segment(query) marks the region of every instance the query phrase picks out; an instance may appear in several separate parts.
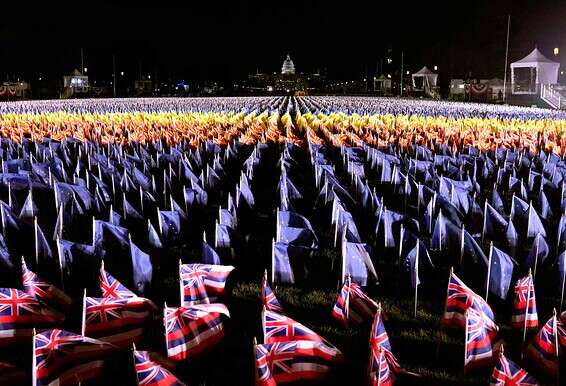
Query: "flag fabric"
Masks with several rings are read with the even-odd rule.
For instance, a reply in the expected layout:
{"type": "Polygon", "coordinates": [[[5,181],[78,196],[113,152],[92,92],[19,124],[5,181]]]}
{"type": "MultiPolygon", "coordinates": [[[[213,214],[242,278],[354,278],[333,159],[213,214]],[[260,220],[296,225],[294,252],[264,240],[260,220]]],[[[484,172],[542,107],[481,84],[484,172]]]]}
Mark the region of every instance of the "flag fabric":
{"type": "Polygon", "coordinates": [[[220,257],[216,251],[204,240],[203,239],[202,246],[202,250],[201,254],[202,260],[204,264],[219,265],[221,265],[221,262],[220,257]]]}
{"type": "Polygon", "coordinates": [[[534,328],[538,328],[538,320],[536,302],[534,283],[532,276],[528,275],[518,280],[514,289],[514,299],[511,326],[515,329],[534,328]]]}
{"type": "Polygon", "coordinates": [[[72,302],[72,299],[62,291],[56,287],[44,281],[36,274],[27,268],[25,261],[22,257],[22,282],[24,291],[32,296],[39,301],[43,302],[59,310],[63,311],[68,310],[72,302]]]}
{"type": "Polygon", "coordinates": [[[549,254],[549,247],[543,235],[539,233],[535,237],[532,244],[531,248],[526,259],[525,264],[527,267],[532,268],[536,270],[535,266],[539,267],[538,266],[544,263],[549,254]]]}
{"type": "Polygon", "coordinates": [[[36,334],[33,339],[34,354],[33,359],[33,386],[58,385],[75,385],[79,382],[84,382],[97,377],[101,374],[105,358],[117,349],[110,344],[94,339],[57,329],[52,329],[36,334]]]}
{"type": "Polygon", "coordinates": [[[277,299],[270,287],[267,280],[267,270],[262,278],[261,289],[261,296],[262,304],[265,308],[265,309],[269,311],[273,311],[280,314],[283,314],[283,308],[277,299]]]}
{"type": "Polygon", "coordinates": [[[286,341],[267,344],[256,344],[255,349],[256,381],[256,386],[274,386],[280,383],[298,382],[298,383],[310,380],[323,380],[330,370],[332,365],[342,361],[343,357],[339,350],[322,342],[298,340],[300,341],[286,341]]]}
{"type": "Polygon", "coordinates": [[[304,340],[315,341],[324,341],[323,338],[313,331],[300,323],[288,317],[269,310],[265,310],[262,314],[262,322],[264,337],[264,343],[276,343],[280,342],[304,340]]]}
{"type": "Polygon", "coordinates": [[[144,298],[126,298],[122,299],[102,298],[85,297],[84,302],[84,334],[112,344],[118,347],[125,348],[131,347],[131,344],[140,342],[143,335],[143,327],[151,318],[152,305],[144,298]]]}
{"type": "Polygon", "coordinates": [[[211,299],[215,298],[223,294],[225,287],[227,278],[234,268],[233,266],[202,264],[180,264],[180,282],[182,301],[182,305],[186,306],[203,303],[209,303],[211,299]]]}
{"type": "Polygon", "coordinates": [[[352,281],[366,287],[368,278],[368,273],[371,273],[372,277],[377,281],[377,274],[368,252],[368,244],[343,241],[342,252],[343,263],[342,272],[342,280],[344,281],[346,276],[349,275],[352,281]]]}
{"type": "Polygon", "coordinates": [[[161,234],[164,240],[168,241],[175,240],[180,236],[181,230],[181,218],[178,212],[174,211],[165,211],[159,210],[158,212],[159,226],[161,234]]]}
{"type": "Polygon", "coordinates": [[[467,308],[465,315],[466,319],[465,340],[465,357],[464,366],[465,370],[483,367],[491,363],[493,359],[492,344],[485,322],[485,318],[477,311],[472,308],[467,308]]]}
{"type": "Polygon", "coordinates": [[[512,258],[507,254],[497,248],[492,246],[491,249],[491,263],[489,279],[489,291],[499,297],[500,299],[505,300],[509,289],[513,273],[514,266],[512,258]]]}
{"type": "Polygon", "coordinates": [[[221,315],[230,316],[228,310],[224,304],[201,304],[192,306],[175,308],[165,307],[164,312],[165,335],[168,357],[173,360],[179,361],[191,358],[195,355],[214,346],[224,337],[224,331],[221,315]]]}
{"type": "Polygon", "coordinates": [[[378,345],[376,353],[373,349],[371,353],[370,364],[370,376],[371,386],[393,386],[393,374],[390,368],[386,353],[388,351],[384,348],[378,345]]]}
{"type": "Polygon", "coordinates": [[[542,370],[550,376],[555,377],[558,375],[559,365],[559,348],[558,343],[557,320],[556,315],[553,315],[539,331],[526,349],[526,355],[542,370]]]}
{"type": "Polygon", "coordinates": [[[309,248],[293,245],[281,242],[275,242],[272,246],[272,283],[282,283],[295,284],[295,269],[298,271],[300,266],[304,265],[306,258],[311,251],[311,249],[309,248]]]}
{"type": "Polygon", "coordinates": [[[334,306],[332,312],[332,316],[346,327],[351,324],[358,324],[368,320],[372,320],[375,313],[378,307],[377,303],[366,295],[358,284],[352,283],[349,277],[347,277],[334,306]]]}
{"type": "Polygon", "coordinates": [[[50,328],[60,323],[65,319],[65,315],[55,311],[35,299],[35,297],[25,292],[11,288],[0,288],[0,345],[18,342],[31,336],[33,328],[50,328]]]}
{"type": "Polygon", "coordinates": [[[148,221],[148,243],[151,248],[159,249],[163,248],[163,245],[160,237],[156,230],[149,220],[148,221]]]}
{"type": "Polygon", "coordinates": [[[129,243],[133,277],[133,283],[138,293],[143,294],[146,289],[151,283],[153,275],[153,266],[149,254],[143,252],[130,238],[129,243]]]}
{"type": "Polygon", "coordinates": [[[515,363],[507,358],[501,353],[498,361],[493,370],[490,380],[490,386],[539,386],[538,381],[515,363]]]}
{"type": "Polygon", "coordinates": [[[104,263],[102,262],[100,269],[99,278],[99,282],[101,294],[101,298],[118,299],[134,298],[138,296],[123,285],[109,273],[104,269],[104,263]]]}
{"type": "Polygon", "coordinates": [[[374,366],[377,362],[377,355],[379,354],[379,350],[383,350],[390,369],[395,373],[399,373],[402,369],[394,355],[393,355],[387,332],[383,323],[383,316],[381,307],[379,304],[374,316],[370,334],[369,347],[370,345],[370,380],[371,378],[371,373],[377,371],[377,367],[374,366]]]}
{"type": "Polygon", "coordinates": [[[170,372],[154,361],[150,357],[150,353],[146,351],[139,351],[135,350],[133,353],[137,380],[137,384],[140,386],[185,386],[185,384],[180,381],[170,372]]]}
{"type": "Polygon", "coordinates": [[[499,330],[494,321],[495,320],[493,312],[485,300],[475,293],[469,288],[451,271],[448,285],[447,298],[444,315],[441,320],[441,325],[450,328],[459,328],[464,329],[466,325],[465,313],[467,309],[474,308],[484,319],[486,328],[493,332],[499,330]]]}

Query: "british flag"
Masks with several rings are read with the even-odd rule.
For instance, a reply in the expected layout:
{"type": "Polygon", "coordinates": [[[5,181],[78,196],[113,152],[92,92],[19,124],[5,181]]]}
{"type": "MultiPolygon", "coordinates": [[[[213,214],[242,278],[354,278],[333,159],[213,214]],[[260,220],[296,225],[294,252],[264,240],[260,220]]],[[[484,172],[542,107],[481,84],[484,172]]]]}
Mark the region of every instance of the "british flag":
{"type": "Polygon", "coordinates": [[[151,307],[147,305],[146,299],[142,298],[134,298],[118,299],[85,297],[84,302],[84,334],[124,348],[130,347],[132,343],[136,343],[141,340],[143,333],[143,328],[146,323],[151,317],[151,307]]]}
{"type": "Polygon", "coordinates": [[[374,386],[393,386],[393,375],[390,369],[390,366],[386,355],[387,351],[384,347],[378,347],[376,352],[372,349],[372,361],[370,373],[371,385],[374,386]]]}
{"type": "Polygon", "coordinates": [[[100,270],[99,279],[100,289],[102,294],[102,298],[120,299],[137,297],[138,296],[123,285],[109,273],[104,269],[104,262],[102,262],[100,270]]]}
{"type": "Polygon", "coordinates": [[[20,290],[9,288],[0,288],[0,344],[6,344],[16,342],[22,339],[29,338],[32,334],[33,328],[50,328],[64,320],[64,315],[51,309],[37,300],[32,296],[20,290]]]}
{"type": "Polygon", "coordinates": [[[268,344],[262,344],[256,345],[255,351],[256,357],[256,386],[273,386],[279,383],[296,382],[307,380],[322,379],[326,376],[330,369],[331,364],[339,362],[343,359],[342,354],[336,348],[329,346],[323,342],[305,341],[290,341],[268,344]]]}
{"type": "Polygon", "coordinates": [[[263,321],[264,343],[275,343],[279,342],[303,340],[314,341],[323,341],[323,338],[305,326],[288,317],[266,309],[263,313],[263,321]]]}
{"type": "Polygon", "coordinates": [[[106,356],[116,349],[113,345],[83,336],[57,329],[51,329],[35,335],[33,339],[34,354],[33,359],[33,386],[54,385],[75,385],[79,381],[85,381],[97,377],[102,372],[103,361],[106,356]]]}
{"type": "Polygon", "coordinates": [[[448,285],[447,298],[445,310],[441,323],[443,327],[456,328],[464,329],[466,324],[465,313],[467,309],[472,308],[478,312],[484,320],[487,329],[492,333],[498,331],[498,328],[494,321],[494,314],[490,307],[485,300],[475,293],[469,288],[451,271],[448,285]]]}
{"type": "Polygon", "coordinates": [[[383,349],[391,370],[397,373],[402,370],[397,360],[391,350],[392,350],[386,330],[383,323],[381,306],[378,304],[374,317],[370,335],[370,379],[372,379],[371,373],[376,371],[375,363],[377,363],[377,356],[381,347],[383,349]]]}
{"type": "Polygon", "coordinates": [[[149,353],[145,351],[133,351],[137,380],[137,384],[140,386],[184,386],[186,385],[179,380],[170,372],[157,363],[151,360],[149,353]]]}
{"type": "Polygon", "coordinates": [[[493,370],[490,381],[490,386],[537,386],[539,385],[536,379],[528,374],[526,371],[507,358],[501,353],[499,357],[499,360],[493,370]]]}
{"type": "Polygon", "coordinates": [[[538,320],[534,284],[531,274],[518,280],[514,289],[514,299],[512,319],[511,324],[514,329],[534,328],[538,328],[538,320]]]}
{"type": "Polygon", "coordinates": [[[273,311],[278,313],[283,314],[283,309],[269,285],[267,279],[267,272],[265,272],[262,280],[261,291],[261,295],[262,303],[266,310],[273,311]]]}
{"type": "Polygon", "coordinates": [[[180,264],[180,286],[182,301],[182,306],[188,306],[196,304],[209,303],[213,297],[219,296],[224,292],[226,281],[229,275],[234,268],[233,266],[214,265],[204,264],[180,264]]]}
{"type": "Polygon", "coordinates": [[[479,368],[492,363],[493,359],[493,354],[491,340],[483,318],[480,313],[470,307],[466,312],[465,353],[465,358],[464,367],[466,370],[472,368],[479,368]]]}
{"type": "Polygon", "coordinates": [[[64,311],[68,309],[72,303],[72,299],[62,291],[38,277],[35,273],[28,269],[23,258],[22,259],[22,279],[24,291],[34,297],[38,300],[52,306],[57,309],[64,311]]]}
{"type": "Polygon", "coordinates": [[[367,320],[372,319],[377,309],[377,303],[366,295],[357,283],[352,283],[350,277],[348,276],[345,281],[341,291],[333,308],[332,315],[334,318],[342,323],[343,323],[346,328],[350,323],[359,324],[367,320]]]}
{"type": "Polygon", "coordinates": [[[194,306],[174,308],[165,307],[164,312],[165,334],[168,357],[174,360],[183,360],[193,356],[213,346],[223,338],[224,332],[221,315],[230,316],[228,310],[224,304],[203,304],[194,306]]]}
{"type": "Polygon", "coordinates": [[[539,331],[527,348],[526,354],[543,370],[552,376],[557,376],[558,372],[559,351],[557,325],[557,320],[556,315],[553,315],[539,331]]]}

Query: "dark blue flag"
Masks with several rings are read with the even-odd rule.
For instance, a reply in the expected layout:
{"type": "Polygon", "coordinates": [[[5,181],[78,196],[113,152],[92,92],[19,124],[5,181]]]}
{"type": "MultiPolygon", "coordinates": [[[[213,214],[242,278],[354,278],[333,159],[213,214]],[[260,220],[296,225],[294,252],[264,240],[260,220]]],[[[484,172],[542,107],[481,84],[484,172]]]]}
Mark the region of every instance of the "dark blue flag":
{"type": "Polygon", "coordinates": [[[149,255],[140,249],[130,240],[129,242],[130,246],[130,254],[132,263],[133,273],[133,283],[138,293],[139,294],[143,294],[147,286],[151,283],[153,271],[153,267],[149,255]]]}
{"type": "Polygon", "coordinates": [[[491,252],[491,263],[489,285],[489,291],[499,297],[500,299],[505,300],[509,289],[513,273],[513,260],[509,255],[495,247],[492,247],[491,252]]]}

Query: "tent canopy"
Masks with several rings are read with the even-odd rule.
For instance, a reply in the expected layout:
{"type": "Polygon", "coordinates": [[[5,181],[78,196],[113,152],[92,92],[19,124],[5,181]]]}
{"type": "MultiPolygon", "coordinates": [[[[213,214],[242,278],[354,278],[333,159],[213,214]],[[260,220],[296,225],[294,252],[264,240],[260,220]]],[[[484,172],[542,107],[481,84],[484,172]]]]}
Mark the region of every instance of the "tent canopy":
{"type": "Polygon", "coordinates": [[[511,79],[513,86],[513,91],[516,92],[514,85],[521,82],[515,77],[516,69],[530,69],[531,78],[530,81],[529,90],[536,90],[538,84],[556,84],[558,81],[558,77],[560,64],[551,60],[546,57],[536,48],[525,57],[515,62],[511,63],[511,79]]]}
{"type": "Polygon", "coordinates": [[[425,66],[418,71],[412,74],[412,81],[414,89],[423,89],[427,87],[436,87],[437,83],[438,74],[435,73],[429,69],[425,66]],[[417,85],[416,79],[422,79],[422,87],[419,85],[417,85]]]}

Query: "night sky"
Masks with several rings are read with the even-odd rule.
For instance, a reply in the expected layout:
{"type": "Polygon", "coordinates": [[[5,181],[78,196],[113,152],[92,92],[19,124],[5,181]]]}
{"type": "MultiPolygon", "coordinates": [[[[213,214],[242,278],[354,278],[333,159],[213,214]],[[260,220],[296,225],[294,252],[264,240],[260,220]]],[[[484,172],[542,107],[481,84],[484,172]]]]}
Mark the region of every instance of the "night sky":
{"type": "Polygon", "coordinates": [[[180,6],[166,0],[151,6],[138,2],[78,1],[67,4],[48,2],[38,5],[21,1],[6,7],[3,3],[0,21],[0,79],[15,76],[25,78],[56,78],[80,66],[80,48],[84,47],[85,64],[91,79],[110,80],[112,71],[112,53],[116,55],[117,71],[125,71],[132,79],[138,76],[140,60],[143,73],[165,79],[238,81],[257,69],[263,72],[278,71],[287,52],[291,54],[298,72],[311,72],[326,68],[331,79],[352,79],[375,73],[377,64],[390,47],[394,65],[399,63],[401,49],[405,54],[405,67],[414,72],[424,65],[438,65],[441,79],[467,76],[470,71],[474,77],[503,77],[507,13],[511,15],[510,60],[518,59],[530,52],[536,45],[549,57],[554,46],[562,47],[562,56],[566,54],[566,2],[541,0],[489,1],[433,1],[413,3],[401,0],[393,1],[340,2],[340,6],[325,0],[281,1],[234,1],[230,3],[206,1],[180,6]]]}

